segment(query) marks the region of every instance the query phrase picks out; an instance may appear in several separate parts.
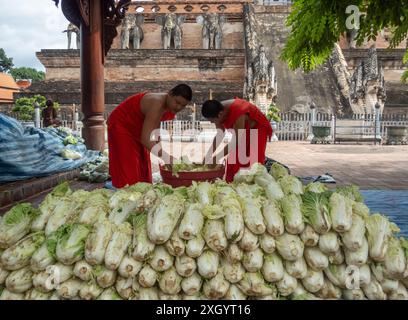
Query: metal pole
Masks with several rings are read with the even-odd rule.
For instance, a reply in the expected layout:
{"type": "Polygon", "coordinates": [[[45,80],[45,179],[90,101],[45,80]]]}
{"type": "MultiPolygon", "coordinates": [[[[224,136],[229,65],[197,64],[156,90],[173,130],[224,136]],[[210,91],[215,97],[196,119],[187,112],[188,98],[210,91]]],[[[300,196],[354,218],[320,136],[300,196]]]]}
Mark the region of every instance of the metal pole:
{"type": "Polygon", "coordinates": [[[380,107],[381,107],[378,102],[377,102],[375,106],[375,141],[375,146],[377,143],[377,137],[378,137],[380,141],[379,141],[381,144],[381,134],[379,126],[380,122],[380,107]]]}
{"type": "Polygon", "coordinates": [[[34,104],[34,111],[35,109],[34,118],[34,124],[35,128],[39,128],[41,127],[40,122],[41,124],[40,110],[40,106],[36,101],[34,104]]]}

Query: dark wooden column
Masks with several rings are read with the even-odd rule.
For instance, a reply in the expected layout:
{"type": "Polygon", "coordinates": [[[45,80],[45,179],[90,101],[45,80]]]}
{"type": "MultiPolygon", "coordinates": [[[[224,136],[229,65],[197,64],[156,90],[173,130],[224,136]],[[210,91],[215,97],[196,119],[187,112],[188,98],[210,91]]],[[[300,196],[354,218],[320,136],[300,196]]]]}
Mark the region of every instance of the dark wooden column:
{"type": "Polygon", "coordinates": [[[84,115],[82,134],[88,149],[97,150],[103,150],[105,147],[105,138],[104,119],[103,115],[105,107],[104,92],[104,66],[103,61],[104,57],[103,34],[103,13],[102,0],[89,0],[89,27],[82,20],[81,27],[81,100],[82,111],[84,115]]]}

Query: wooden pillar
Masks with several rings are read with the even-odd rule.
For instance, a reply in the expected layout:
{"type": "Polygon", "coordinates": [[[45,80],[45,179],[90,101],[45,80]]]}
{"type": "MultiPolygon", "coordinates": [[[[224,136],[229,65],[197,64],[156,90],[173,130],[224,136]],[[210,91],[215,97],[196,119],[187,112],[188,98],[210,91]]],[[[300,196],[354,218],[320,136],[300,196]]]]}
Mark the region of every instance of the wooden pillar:
{"type": "Polygon", "coordinates": [[[81,101],[82,111],[84,115],[82,134],[88,149],[95,150],[104,150],[105,146],[104,121],[103,115],[105,106],[104,93],[103,34],[103,15],[102,0],[89,0],[89,26],[82,22],[81,26],[81,101]]]}

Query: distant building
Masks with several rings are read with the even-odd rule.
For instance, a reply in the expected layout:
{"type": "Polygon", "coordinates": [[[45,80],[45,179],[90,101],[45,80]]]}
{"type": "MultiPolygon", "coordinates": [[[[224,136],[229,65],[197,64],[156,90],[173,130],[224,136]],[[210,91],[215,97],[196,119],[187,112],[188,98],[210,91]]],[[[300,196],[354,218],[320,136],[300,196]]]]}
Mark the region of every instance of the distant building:
{"type": "Polygon", "coordinates": [[[13,78],[10,74],[2,73],[0,73],[0,111],[4,111],[8,109],[14,102],[13,97],[13,93],[16,93],[20,91],[20,88],[16,83],[13,78]]]}
{"type": "Polygon", "coordinates": [[[16,83],[20,90],[24,90],[30,87],[32,83],[31,79],[18,79],[16,82],[16,83]]]}

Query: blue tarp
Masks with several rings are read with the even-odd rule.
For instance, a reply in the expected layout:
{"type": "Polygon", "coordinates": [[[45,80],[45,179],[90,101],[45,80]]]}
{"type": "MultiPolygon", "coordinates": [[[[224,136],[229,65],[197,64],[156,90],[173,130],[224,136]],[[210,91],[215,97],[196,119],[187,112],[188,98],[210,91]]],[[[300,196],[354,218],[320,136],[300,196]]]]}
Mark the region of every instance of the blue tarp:
{"type": "Polygon", "coordinates": [[[95,160],[101,152],[88,150],[82,142],[74,145],[64,146],[63,142],[68,133],[54,128],[39,129],[32,127],[23,127],[21,123],[14,119],[0,113],[0,183],[21,180],[36,177],[45,176],[78,168],[87,162],[95,160]],[[60,152],[65,148],[81,153],[82,158],[75,160],[66,160],[60,156],[60,152]]]}

